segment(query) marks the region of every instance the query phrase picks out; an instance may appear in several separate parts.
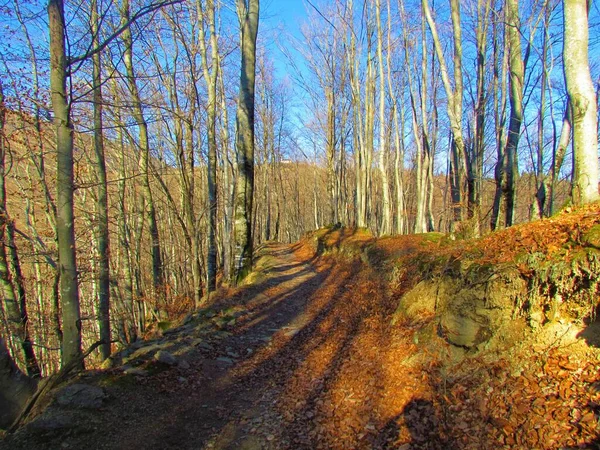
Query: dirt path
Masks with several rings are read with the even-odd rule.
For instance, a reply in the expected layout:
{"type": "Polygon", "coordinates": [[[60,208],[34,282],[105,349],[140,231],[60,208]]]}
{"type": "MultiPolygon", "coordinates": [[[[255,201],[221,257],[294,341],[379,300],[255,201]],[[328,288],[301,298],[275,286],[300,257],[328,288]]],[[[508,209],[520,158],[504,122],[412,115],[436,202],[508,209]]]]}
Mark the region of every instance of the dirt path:
{"type": "MultiPolygon", "coordinates": [[[[266,278],[219,306],[221,312],[237,308],[235,323],[211,334],[202,334],[203,339],[195,338],[199,329],[190,327],[171,336],[171,340],[187,343],[176,354],[187,361],[186,368],[174,368],[149,376],[128,376],[104,386],[110,396],[103,410],[76,415],[77,424],[42,433],[26,432],[8,445],[28,447],[33,443],[40,448],[141,448],[190,448],[248,449],[263,448],[314,448],[316,442],[328,442],[320,431],[315,431],[320,424],[320,415],[336,416],[335,411],[318,411],[324,407],[332,409],[332,399],[324,395],[332,374],[339,372],[350,354],[352,341],[359,330],[364,312],[353,308],[349,296],[357,282],[358,267],[319,263],[297,256],[290,246],[274,245],[267,249],[270,269],[266,278]]],[[[356,412],[372,406],[359,405],[361,394],[348,399],[356,412]]],[[[375,425],[361,424],[367,432],[375,425]]],[[[374,300],[380,293],[371,291],[374,300]]],[[[98,380],[93,376],[87,382],[98,380]]]]}
{"type": "Polygon", "coordinates": [[[385,449],[577,448],[600,448],[594,426],[600,398],[600,382],[597,352],[579,341],[583,353],[575,354],[574,346],[538,353],[514,354],[518,371],[505,358],[486,362],[481,358],[453,359],[453,348],[434,333],[422,333],[435,325],[430,319],[392,324],[391,319],[398,302],[397,294],[376,270],[360,262],[338,256],[314,258],[309,247],[270,245],[258,263],[264,275],[249,286],[197,313],[180,327],[166,332],[163,338],[138,344],[128,351],[123,365],[105,372],[84,374],[78,382],[101,385],[109,395],[102,408],[89,411],[54,407],[14,436],[0,443],[0,450],[13,449],[385,449]],[[159,349],[168,351],[179,361],[177,365],[156,364],[152,358],[159,349]],[[418,341],[428,336],[436,341],[424,346],[418,341]]]}

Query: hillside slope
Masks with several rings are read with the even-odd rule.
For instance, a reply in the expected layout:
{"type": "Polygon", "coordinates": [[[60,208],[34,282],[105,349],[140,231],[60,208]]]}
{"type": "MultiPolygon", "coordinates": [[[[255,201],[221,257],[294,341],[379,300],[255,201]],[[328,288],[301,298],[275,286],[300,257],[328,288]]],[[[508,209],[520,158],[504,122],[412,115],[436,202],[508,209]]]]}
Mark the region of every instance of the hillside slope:
{"type": "Polygon", "coordinates": [[[224,293],[213,305],[189,315],[179,326],[150,341],[142,342],[114,357],[112,368],[84,374],[72,381],[77,388],[60,388],[47,408],[0,444],[0,448],[225,448],[237,449],[324,448],[476,449],[489,448],[600,448],[600,327],[594,320],[600,294],[600,205],[595,205],[554,218],[513,228],[474,241],[454,241],[437,234],[375,239],[362,230],[336,229],[319,230],[293,246],[269,245],[262,250],[252,282],[235,292],[224,293]]]}

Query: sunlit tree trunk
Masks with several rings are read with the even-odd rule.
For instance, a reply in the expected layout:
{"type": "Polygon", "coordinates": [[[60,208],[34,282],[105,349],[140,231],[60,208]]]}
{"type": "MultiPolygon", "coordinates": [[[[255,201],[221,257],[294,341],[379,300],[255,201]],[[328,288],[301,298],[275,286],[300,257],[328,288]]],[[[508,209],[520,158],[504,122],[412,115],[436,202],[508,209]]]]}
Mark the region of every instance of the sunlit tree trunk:
{"type": "Polygon", "coordinates": [[[463,82],[462,77],[462,43],[460,19],[460,0],[451,0],[451,14],[453,33],[453,45],[454,87],[452,87],[442,45],[438,35],[437,28],[427,0],[422,0],[423,11],[430,29],[437,57],[439,61],[441,75],[447,98],[447,108],[452,136],[452,142],[450,152],[450,170],[451,194],[453,206],[453,223],[461,221],[463,217],[463,205],[465,185],[465,146],[462,129],[463,82]]]}
{"type": "Polygon", "coordinates": [[[50,34],[50,78],[56,137],[57,165],[57,229],[62,317],[62,364],[66,365],[81,358],[81,322],[76,257],[76,248],[74,227],[73,178],[73,128],[70,115],[70,109],[67,99],[67,60],[65,44],[66,33],[63,0],[48,0],[48,14],[50,34]]]}
{"type": "Polygon", "coordinates": [[[391,64],[392,47],[391,43],[392,37],[392,22],[390,0],[387,0],[387,45],[388,49],[387,58],[387,76],[388,90],[392,97],[392,107],[391,114],[392,118],[391,122],[394,130],[394,135],[395,154],[394,159],[395,213],[395,234],[403,234],[405,218],[404,203],[403,171],[404,167],[404,103],[403,94],[395,95],[393,87],[391,64]],[[397,116],[400,114],[400,122],[397,116]]]}
{"type": "Polygon", "coordinates": [[[207,267],[207,295],[215,290],[216,286],[217,260],[217,244],[216,239],[218,206],[217,201],[217,138],[216,132],[217,92],[217,80],[219,67],[218,60],[218,47],[215,22],[215,7],[214,0],[206,0],[206,12],[202,5],[202,1],[198,1],[198,12],[200,17],[199,32],[200,51],[204,77],[207,87],[207,129],[208,151],[208,178],[209,224],[207,267]],[[210,64],[209,62],[205,26],[208,28],[210,47],[210,64]]]}
{"type": "Polygon", "coordinates": [[[546,175],[543,164],[544,160],[545,119],[546,101],[546,91],[548,87],[548,67],[547,63],[550,33],[550,8],[545,8],[544,19],[544,33],[542,45],[541,60],[542,68],[540,87],[540,102],[538,110],[538,126],[536,154],[536,171],[535,175],[536,183],[536,191],[532,206],[532,218],[542,218],[545,213],[549,190],[549,181],[546,175]]]}
{"type": "Polygon", "coordinates": [[[379,69],[379,163],[382,179],[382,197],[383,201],[382,208],[382,217],[381,234],[390,234],[392,230],[392,220],[389,183],[387,165],[387,160],[388,146],[386,130],[385,99],[386,96],[385,85],[386,74],[383,53],[383,31],[381,23],[381,0],[376,0],[377,41],[377,54],[379,69]]]}
{"type": "Polygon", "coordinates": [[[253,259],[252,225],[254,182],[254,116],[256,61],[256,43],[259,21],[259,0],[237,0],[237,9],[241,30],[241,65],[240,86],[236,124],[236,143],[238,170],[236,187],[234,232],[236,261],[235,268],[232,274],[237,283],[251,270],[253,259]]]}
{"type": "Polygon", "coordinates": [[[597,110],[596,95],[590,73],[588,53],[589,32],[588,15],[591,2],[587,0],[564,0],[563,4],[564,18],[564,46],[563,51],[564,69],[567,91],[569,95],[573,130],[573,147],[574,157],[572,197],[575,204],[583,204],[592,202],[598,199],[598,145],[597,110]]]}
{"type": "Polygon", "coordinates": [[[506,184],[504,188],[504,193],[506,200],[506,211],[505,226],[512,226],[514,219],[516,196],[516,178],[518,174],[517,157],[517,152],[523,118],[523,97],[524,75],[524,65],[521,50],[521,43],[520,24],[518,6],[518,0],[507,0],[506,4],[507,14],[507,33],[509,56],[509,66],[510,76],[509,80],[510,92],[509,98],[511,110],[505,155],[505,162],[506,184]]]}
{"type": "MultiPolygon", "coordinates": [[[[144,115],[141,99],[137,85],[137,81],[133,65],[133,42],[130,26],[124,29],[122,36],[124,47],[123,61],[126,68],[126,76],[132,103],[132,113],[139,131],[139,146],[140,152],[139,161],[142,189],[142,210],[149,230],[151,241],[153,296],[158,306],[164,308],[165,304],[164,279],[159,233],[157,223],[155,206],[150,184],[150,173],[149,169],[150,159],[150,148],[147,122],[144,115]]],[[[121,21],[123,26],[130,21],[130,7],[129,0],[122,0],[121,9],[121,21]]]]}
{"type": "Polygon", "coordinates": [[[506,121],[507,85],[506,81],[508,69],[508,41],[505,36],[506,32],[506,24],[502,23],[493,22],[493,33],[494,37],[493,50],[494,71],[493,82],[493,92],[495,135],[497,159],[494,172],[495,184],[495,191],[490,222],[490,227],[492,231],[500,226],[500,215],[502,203],[502,194],[505,181],[504,145],[506,121]],[[502,38],[500,36],[503,29],[502,38]]]}
{"type": "Polygon", "coordinates": [[[365,226],[375,227],[372,221],[375,216],[373,213],[372,190],[373,187],[371,182],[372,174],[372,164],[374,149],[375,127],[375,118],[376,114],[375,103],[376,86],[375,73],[375,56],[373,53],[373,37],[374,33],[371,15],[374,13],[367,6],[366,23],[367,30],[366,35],[367,46],[366,53],[366,65],[364,107],[364,129],[363,144],[361,147],[363,164],[361,168],[361,174],[363,186],[362,199],[363,214],[365,221],[365,226]]]}
{"type": "MultiPolygon", "coordinates": [[[[100,339],[104,343],[99,347],[102,359],[109,358],[111,351],[110,308],[109,236],[108,221],[108,202],[107,179],[104,151],[103,120],[103,104],[101,70],[101,53],[97,52],[92,56],[93,68],[92,83],[93,87],[94,129],[94,153],[95,157],[94,166],[97,182],[96,217],[96,237],[97,253],[99,258],[98,265],[98,322],[100,339]]],[[[92,0],[91,10],[91,28],[93,37],[92,42],[94,47],[99,47],[99,29],[98,4],[97,0],[92,0]]]]}
{"type": "Polygon", "coordinates": [[[3,308],[9,330],[19,356],[26,369],[29,376],[40,376],[40,370],[33,349],[28,328],[28,319],[26,298],[20,264],[14,240],[14,226],[10,220],[6,206],[7,201],[6,192],[6,163],[7,141],[5,134],[6,109],[4,100],[3,87],[0,80],[0,284],[3,300],[3,308]],[[10,263],[7,248],[9,249],[10,263]],[[12,276],[14,272],[16,279],[12,276]]]}
{"type": "Polygon", "coordinates": [[[223,187],[225,193],[224,198],[224,228],[223,245],[224,249],[223,262],[224,279],[229,281],[231,273],[233,254],[232,242],[233,223],[235,192],[235,168],[231,156],[229,125],[229,117],[227,108],[225,88],[223,78],[223,71],[221,65],[221,60],[219,57],[219,82],[220,90],[219,94],[221,109],[221,143],[223,150],[223,162],[224,166],[223,187]]]}
{"type": "Polygon", "coordinates": [[[550,197],[548,203],[548,215],[552,216],[555,206],[555,192],[560,170],[562,166],[571,135],[571,108],[568,101],[567,101],[559,138],[556,140],[556,130],[555,133],[555,145],[553,151],[552,164],[549,171],[549,176],[551,177],[550,188],[550,197]]]}
{"type": "MultiPolygon", "coordinates": [[[[117,159],[118,173],[117,215],[119,250],[121,254],[119,267],[121,274],[119,278],[122,282],[122,303],[127,316],[122,318],[121,327],[128,342],[136,341],[138,335],[143,334],[145,322],[144,310],[140,302],[134,303],[134,275],[132,267],[131,233],[129,224],[130,220],[127,205],[127,181],[129,177],[126,161],[127,152],[124,145],[123,130],[124,124],[122,123],[120,110],[117,108],[115,112],[115,127],[117,136],[116,140],[119,158],[117,159]]],[[[118,98],[116,81],[113,81],[113,98],[118,98]]]]}
{"type": "Polygon", "coordinates": [[[476,71],[476,99],[474,119],[474,139],[467,166],[468,188],[468,214],[472,222],[474,234],[478,236],[480,232],[481,209],[483,173],[483,163],[485,147],[485,124],[487,97],[485,82],[486,78],[486,64],[487,42],[491,4],[490,0],[478,0],[477,5],[476,46],[477,50],[476,71]]]}

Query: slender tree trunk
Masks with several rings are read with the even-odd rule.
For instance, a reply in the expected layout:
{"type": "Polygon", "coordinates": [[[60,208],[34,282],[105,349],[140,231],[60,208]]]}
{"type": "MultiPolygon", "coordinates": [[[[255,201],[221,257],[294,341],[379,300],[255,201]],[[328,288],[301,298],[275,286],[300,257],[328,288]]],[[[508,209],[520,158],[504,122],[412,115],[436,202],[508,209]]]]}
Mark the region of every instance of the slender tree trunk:
{"type": "MultiPolygon", "coordinates": [[[[325,87],[325,95],[327,102],[326,146],[326,184],[328,203],[329,208],[328,213],[327,223],[333,224],[337,222],[338,215],[335,191],[335,180],[336,176],[335,169],[335,163],[336,123],[336,93],[334,92],[335,86],[329,85],[325,87]]],[[[334,83],[334,74],[330,77],[327,77],[333,85],[334,83]]],[[[336,69],[332,68],[332,72],[336,69]]]]}
{"type": "Polygon", "coordinates": [[[395,203],[395,230],[396,234],[404,234],[404,191],[403,180],[404,158],[404,98],[402,94],[395,95],[392,82],[391,60],[392,48],[391,42],[392,38],[392,21],[390,0],[387,0],[387,45],[388,49],[387,58],[387,77],[388,89],[392,97],[391,125],[394,131],[394,142],[395,146],[394,169],[395,203]],[[400,124],[398,117],[400,113],[400,124]]]}
{"type": "Polygon", "coordinates": [[[63,0],[48,0],[48,14],[50,33],[50,78],[52,94],[52,103],[56,133],[57,167],[57,229],[62,317],[62,362],[63,366],[81,358],[81,322],[76,257],[76,247],[74,225],[73,195],[74,191],[73,168],[73,128],[70,115],[70,109],[67,99],[67,59],[65,45],[66,30],[65,25],[63,0]]]}
{"type": "Polygon", "coordinates": [[[19,356],[26,369],[29,376],[40,376],[40,371],[31,343],[28,327],[28,320],[26,298],[20,264],[14,241],[14,226],[10,221],[6,207],[6,185],[5,185],[7,141],[5,134],[5,113],[6,113],[2,83],[0,81],[0,283],[3,300],[4,311],[13,340],[19,356]],[[9,266],[9,257],[6,251],[7,247],[9,250],[11,262],[9,266]],[[12,276],[10,266],[12,266],[12,271],[16,276],[16,281],[12,276]]]}
{"type": "Polygon", "coordinates": [[[392,228],[392,220],[387,163],[388,144],[385,127],[386,120],[385,113],[385,81],[386,75],[384,66],[383,47],[383,32],[381,22],[381,0],[376,0],[377,39],[377,52],[379,67],[379,118],[380,122],[379,127],[379,162],[382,179],[382,196],[383,200],[382,209],[382,223],[381,234],[391,234],[392,228]]]}
{"type": "Polygon", "coordinates": [[[465,152],[465,146],[462,129],[462,113],[463,91],[462,68],[462,43],[460,19],[460,0],[451,0],[451,14],[453,33],[454,52],[453,56],[454,76],[454,89],[451,84],[448,69],[446,64],[442,45],[437,32],[437,27],[432,17],[430,8],[427,0],[422,0],[423,11],[430,29],[437,57],[439,61],[442,79],[448,100],[447,108],[452,136],[449,161],[450,166],[451,195],[453,206],[453,224],[461,221],[463,217],[463,207],[462,202],[464,198],[465,182],[466,177],[464,156],[465,152]]]}
{"type": "MultiPolygon", "coordinates": [[[[119,167],[118,196],[117,206],[118,212],[118,235],[122,257],[121,262],[119,266],[122,270],[123,290],[122,301],[128,317],[122,318],[122,322],[126,337],[129,343],[136,340],[138,335],[144,332],[145,317],[138,301],[138,308],[134,308],[134,277],[132,268],[131,241],[131,233],[128,225],[129,219],[127,209],[127,197],[126,192],[127,186],[128,172],[126,166],[126,150],[124,144],[122,128],[123,126],[119,110],[117,110],[115,127],[117,134],[117,142],[119,146],[119,158],[118,163],[119,167]]],[[[115,87],[114,97],[117,98],[116,82],[115,87]]]]}
{"type": "Polygon", "coordinates": [[[485,146],[485,127],[486,105],[487,101],[485,84],[486,72],[487,37],[488,33],[491,2],[487,0],[478,0],[477,8],[476,45],[477,49],[476,82],[476,98],[474,128],[474,141],[472,145],[472,151],[467,165],[468,181],[468,216],[473,221],[474,233],[476,237],[480,235],[482,183],[483,179],[483,162],[485,146]]]}
{"type": "MultiPolygon", "coordinates": [[[[155,206],[150,184],[149,168],[150,160],[150,149],[147,123],[144,114],[133,65],[133,42],[130,26],[122,32],[122,39],[125,47],[123,56],[123,60],[126,68],[127,81],[132,99],[133,115],[139,130],[139,144],[140,152],[139,163],[143,196],[142,207],[150,235],[151,241],[153,291],[153,296],[159,308],[165,308],[164,278],[161,253],[159,233],[157,223],[155,206]]],[[[129,0],[122,0],[121,11],[121,19],[123,25],[130,21],[130,7],[129,0]]]]}
{"type": "Polygon", "coordinates": [[[549,206],[549,216],[552,216],[555,206],[555,191],[558,178],[570,139],[572,127],[571,124],[571,108],[568,101],[567,101],[561,129],[560,136],[554,148],[552,164],[550,170],[551,182],[549,206]]]}
{"type": "Polygon", "coordinates": [[[547,71],[547,59],[549,42],[550,12],[550,8],[546,8],[544,15],[544,34],[542,46],[542,69],[540,91],[540,103],[538,111],[538,119],[536,175],[536,191],[535,198],[532,205],[532,216],[536,218],[543,218],[546,208],[546,203],[549,189],[549,185],[543,165],[544,157],[544,151],[545,127],[544,127],[546,103],[546,91],[548,87],[547,71]]]}
{"type": "Polygon", "coordinates": [[[517,159],[517,152],[523,118],[523,97],[524,75],[524,64],[521,49],[521,43],[520,24],[518,8],[518,0],[506,0],[507,16],[507,34],[509,55],[510,85],[510,93],[509,97],[511,109],[507,142],[505,150],[505,162],[506,184],[504,188],[504,193],[506,200],[506,214],[505,223],[507,227],[513,225],[516,202],[516,178],[518,174],[517,159]]]}
{"type": "MultiPolygon", "coordinates": [[[[100,340],[104,341],[99,348],[103,360],[109,357],[111,352],[110,307],[109,239],[108,218],[108,196],[106,167],[104,154],[103,119],[103,104],[101,70],[101,53],[97,52],[92,58],[93,64],[93,95],[94,117],[94,150],[95,156],[94,167],[97,179],[96,222],[98,265],[98,321],[100,340]]],[[[97,0],[92,0],[92,10],[91,25],[94,47],[99,46],[98,5],[97,0]]]]}
{"type": "MultiPolygon", "coordinates": [[[[231,272],[233,255],[232,242],[235,188],[235,168],[230,155],[230,141],[228,115],[222,69],[220,67],[219,72],[220,94],[221,115],[222,113],[221,138],[223,148],[224,172],[223,182],[225,195],[224,208],[224,246],[225,250],[224,257],[224,280],[231,280],[231,272]]],[[[219,66],[221,66],[221,61],[219,57],[219,66]]]]}
{"type": "Polygon", "coordinates": [[[491,231],[497,229],[500,225],[500,217],[503,195],[503,188],[506,183],[506,179],[504,155],[504,145],[506,118],[505,114],[507,98],[507,87],[506,83],[508,68],[508,40],[506,37],[506,24],[498,25],[495,20],[493,26],[494,43],[493,50],[494,71],[493,84],[495,134],[497,158],[494,174],[495,182],[495,191],[490,222],[491,231]],[[503,38],[500,40],[498,29],[501,26],[503,30],[503,38]],[[498,44],[502,41],[502,47],[498,44]],[[497,64],[501,60],[500,67],[497,64]]]}
{"type": "Polygon", "coordinates": [[[216,91],[219,66],[218,49],[215,21],[215,7],[214,0],[206,0],[207,13],[203,10],[202,1],[198,0],[198,11],[200,18],[200,24],[199,28],[201,57],[204,76],[207,87],[207,128],[208,150],[208,174],[209,230],[207,265],[207,295],[216,290],[217,256],[217,246],[216,239],[218,202],[217,204],[217,154],[216,123],[217,101],[216,91]],[[208,26],[210,44],[212,69],[209,64],[204,26],[208,26]]]}
{"type": "Polygon", "coordinates": [[[252,225],[254,182],[254,115],[256,63],[256,43],[259,21],[259,0],[237,0],[237,10],[241,28],[241,64],[240,87],[236,122],[237,126],[236,141],[238,170],[236,188],[234,237],[236,258],[234,274],[235,282],[240,282],[252,268],[253,256],[252,225]]]}

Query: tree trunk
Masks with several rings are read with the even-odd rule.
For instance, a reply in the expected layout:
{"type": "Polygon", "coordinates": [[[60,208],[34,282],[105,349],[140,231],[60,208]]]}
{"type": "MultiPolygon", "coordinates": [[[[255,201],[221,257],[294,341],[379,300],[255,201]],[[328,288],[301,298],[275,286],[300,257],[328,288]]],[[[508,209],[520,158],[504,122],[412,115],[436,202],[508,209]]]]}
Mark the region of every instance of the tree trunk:
{"type": "Polygon", "coordinates": [[[516,178],[518,174],[517,159],[517,152],[523,118],[523,97],[524,75],[524,65],[521,50],[521,39],[518,6],[518,0],[506,0],[507,14],[507,34],[509,55],[510,87],[510,93],[509,97],[511,109],[508,134],[504,160],[505,165],[506,183],[503,190],[506,200],[505,223],[507,227],[512,225],[514,221],[516,194],[516,178]]]}
{"type": "Polygon", "coordinates": [[[218,47],[215,22],[215,7],[214,0],[206,0],[207,15],[202,6],[202,2],[198,2],[198,11],[200,18],[199,30],[200,36],[200,50],[204,77],[207,87],[207,128],[208,150],[208,176],[209,228],[207,265],[207,291],[208,295],[216,289],[217,257],[217,245],[216,240],[218,203],[217,196],[217,155],[216,122],[217,102],[216,91],[219,66],[218,61],[218,47]],[[212,70],[209,66],[208,53],[204,26],[209,28],[212,70]]]}
{"type": "Polygon", "coordinates": [[[52,96],[52,103],[56,133],[57,169],[57,223],[58,255],[62,312],[62,366],[80,359],[82,366],[81,351],[81,322],[76,257],[76,247],[74,225],[73,195],[74,191],[73,168],[73,130],[67,98],[67,60],[65,48],[66,29],[64,19],[64,7],[63,0],[48,0],[48,14],[50,33],[50,77],[52,96]]]}
{"type": "MultiPolygon", "coordinates": [[[[505,36],[506,32],[506,24],[499,25],[497,21],[493,21],[493,26],[493,58],[494,64],[493,87],[494,118],[495,126],[495,135],[497,159],[494,172],[495,184],[495,191],[490,222],[491,231],[497,229],[500,225],[500,213],[502,201],[503,186],[505,185],[504,154],[504,144],[506,120],[505,114],[507,98],[507,88],[506,81],[508,69],[508,41],[506,37],[500,38],[498,28],[502,27],[505,36]],[[502,41],[502,48],[498,43],[502,41]]],[[[497,15],[501,15],[498,11],[497,15]]]]}
{"type": "Polygon", "coordinates": [[[3,405],[0,409],[0,429],[8,429],[19,415],[27,402],[35,392],[36,388],[36,383],[30,378],[24,375],[18,368],[10,356],[4,340],[0,337],[0,405],[3,405]]]}
{"type": "MultiPolygon", "coordinates": [[[[99,257],[98,266],[98,315],[99,339],[104,342],[100,346],[100,352],[103,360],[109,357],[111,352],[110,307],[109,251],[108,204],[107,178],[104,151],[103,126],[103,105],[101,71],[101,53],[97,52],[92,58],[93,62],[93,92],[94,124],[94,148],[95,158],[94,165],[97,181],[96,220],[97,246],[97,253],[99,257]]],[[[94,47],[99,46],[98,5],[97,0],[92,0],[92,6],[91,27],[94,47]]]]}
{"type": "Polygon", "coordinates": [[[6,168],[5,164],[6,158],[6,139],[4,127],[5,123],[5,107],[2,83],[0,81],[0,283],[3,300],[4,311],[10,332],[18,350],[21,361],[25,366],[29,376],[39,376],[40,370],[32,347],[28,330],[28,320],[26,298],[20,264],[14,241],[14,226],[10,221],[6,207],[6,189],[5,180],[6,168]],[[12,276],[10,266],[12,266],[13,272],[16,276],[16,281],[12,276]],[[11,263],[9,267],[9,258],[6,249],[9,249],[11,263]]]}
{"type": "Polygon", "coordinates": [[[256,60],[256,43],[259,21],[259,0],[237,0],[237,10],[241,28],[241,64],[240,87],[236,123],[237,127],[236,138],[236,144],[238,171],[236,187],[234,232],[235,246],[235,269],[231,272],[236,283],[242,280],[252,267],[253,257],[252,225],[254,182],[254,124],[256,60]]]}
{"type": "Polygon", "coordinates": [[[468,185],[468,215],[471,220],[475,236],[480,236],[482,182],[483,178],[483,163],[485,147],[485,122],[487,98],[485,85],[486,69],[487,39],[489,24],[491,2],[487,0],[478,0],[477,11],[476,40],[477,53],[476,76],[476,97],[474,128],[474,141],[472,145],[472,151],[467,163],[468,185]]]}
{"type": "Polygon", "coordinates": [[[564,44],[563,53],[565,80],[570,101],[573,133],[574,170],[572,192],[573,202],[579,205],[593,202],[599,198],[598,191],[598,140],[596,95],[590,73],[588,53],[589,31],[588,17],[590,0],[565,0],[563,4],[564,20],[564,44]]]}
{"type": "Polygon", "coordinates": [[[383,200],[382,209],[382,219],[381,234],[385,235],[391,233],[392,221],[387,164],[388,142],[387,144],[385,125],[385,79],[386,77],[384,68],[383,45],[383,32],[381,24],[381,0],[376,0],[376,7],[377,33],[377,52],[379,67],[379,117],[380,121],[379,128],[379,162],[382,179],[382,196],[383,200]]]}
{"type": "Polygon", "coordinates": [[[461,221],[463,217],[463,204],[466,177],[465,168],[465,146],[462,129],[462,113],[463,91],[462,68],[462,44],[460,18],[460,2],[456,0],[451,0],[451,14],[453,33],[454,52],[453,56],[454,76],[454,88],[451,84],[448,69],[445,59],[442,45],[437,32],[437,27],[432,17],[430,8],[427,0],[422,0],[422,8],[431,32],[435,50],[440,66],[441,75],[448,100],[447,108],[452,136],[450,152],[450,169],[451,195],[453,207],[453,224],[461,221]]]}
{"type": "MultiPolygon", "coordinates": [[[[117,216],[118,230],[118,238],[120,250],[122,255],[119,266],[122,271],[123,289],[122,300],[124,309],[128,316],[122,318],[122,328],[124,329],[126,340],[131,343],[136,340],[138,335],[143,334],[145,321],[138,301],[138,308],[134,308],[134,277],[132,267],[131,242],[131,233],[128,224],[127,197],[126,193],[128,174],[126,166],[126,153],[124,143],[122,128],[123,127],[120,110],[118,108],[115,112],[116,121],[115,126],[117,137],[116,141],[119,147],[118,171],[119,177],[118,186],[117,216]]],[[[116,82],[114,82],[114,97],[117,98],[116,82]]]]}
{"type": "MultiPolygon", "coordinates": [[[[158,228],[156,218],[156,212],[149,178],[150,150],[148,132],[148,127],[144,114],[133,65],[133,41],[130,27],[126,27],[121,35],[125,47],[123,58],[127,75],[127,81],[132,99],[133,115],[139,130],[139,146],[140,150],[139,165],[141,174],[142,194],[141,208],[144,214],[150,234],[151,242],[153,295],[158,307],[165,308],[164,278],[158,228]]],[[[130,9],[129,0],[123,0],[121,8],[121,19],[123,24],[127,24],[130,20],[130,9]]]]}

